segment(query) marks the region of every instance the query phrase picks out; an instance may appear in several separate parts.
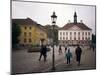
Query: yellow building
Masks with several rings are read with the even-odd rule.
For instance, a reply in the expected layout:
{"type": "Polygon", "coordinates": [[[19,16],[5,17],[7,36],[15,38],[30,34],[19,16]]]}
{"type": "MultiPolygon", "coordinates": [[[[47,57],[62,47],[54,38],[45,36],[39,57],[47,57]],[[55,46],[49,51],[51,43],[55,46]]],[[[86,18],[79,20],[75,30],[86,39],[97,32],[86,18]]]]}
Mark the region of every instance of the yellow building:
{"type": "Polygon", "coordinates": [[[12,22],[18,24],[20,26],[21,32],[20,36],[19,37],[19,44],[22,45],[40,45],[43,40],[45,44],[46,42],[47,44],[47,35],[46,30],[42,27],[44,26],[40,26],[42,25],[36,23],[36,22],[29,18],[25,19],[13,19],[12,22]]]}

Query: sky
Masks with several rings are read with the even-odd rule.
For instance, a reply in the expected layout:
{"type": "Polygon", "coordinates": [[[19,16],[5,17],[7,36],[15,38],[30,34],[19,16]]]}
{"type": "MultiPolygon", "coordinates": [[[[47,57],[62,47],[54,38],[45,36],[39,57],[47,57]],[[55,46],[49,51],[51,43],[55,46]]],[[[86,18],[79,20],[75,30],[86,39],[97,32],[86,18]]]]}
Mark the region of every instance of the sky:
{"type": "Polygon", "coordinates": [[[51,16],[55,10],[56,16],[57,14],[57,19],[56,24],[60,27],[62,27],[69,22],[67,21],[70,20],[70,22],[73,22],[74,18],[73,18],[75,10],[77,14],[77,20],[79,23],[81,19],[82,20],[84,24],[85,24],[92,29],[92,31],[95,35],[95,23],[96,25],[95,20],[96,22],[95,17],[95,6],[91,6],[75,5],[63,4],[59,4],[43,3],[27,2],[23,2],[13,1],[12,4],[12,18],[15,19],[15,18],[20,19],[24,19],[28,17],[40,24],[46,26],[44,25],[51,24],[51,16]]]}

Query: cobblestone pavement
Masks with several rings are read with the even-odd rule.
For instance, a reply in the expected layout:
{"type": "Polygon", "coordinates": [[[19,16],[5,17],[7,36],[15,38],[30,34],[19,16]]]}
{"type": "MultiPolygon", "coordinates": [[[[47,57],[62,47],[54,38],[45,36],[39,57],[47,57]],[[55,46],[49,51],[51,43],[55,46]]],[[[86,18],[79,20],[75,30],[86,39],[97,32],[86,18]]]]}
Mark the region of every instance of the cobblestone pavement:
{"type": "MultiPolygon", "coordinates": [[[[45,63],[42,57],[41,61],[38,61],[40,53],[38,52],[36,52],[28,53],[27,50],[23,50],[13,51],[12,54],[12,72],[15,73],[34,73],[49,72],[53,70],[51,70],[52,66],[52,49],[51,47],[51,52],[50,50],[47,54],[47,60],[45,63]]],[[[81,65],[79,66],[77,66],[77,63],[75,59],[75,47],[70,47],[73,57],[71,61],[71,64],[70,65],[66,64],[65,52],[64,47],[62,47],[63,53],[59,55],[58,51],[58,47],[55,46],[55,64],[56,70],[54,71],[65,71],[78,70],[91,69],[95,69],[96,67],[96,54],[95,50],[94,52],[87,47],[82,47],[82,52],[83,50],[82,55],[81,65]]]]}

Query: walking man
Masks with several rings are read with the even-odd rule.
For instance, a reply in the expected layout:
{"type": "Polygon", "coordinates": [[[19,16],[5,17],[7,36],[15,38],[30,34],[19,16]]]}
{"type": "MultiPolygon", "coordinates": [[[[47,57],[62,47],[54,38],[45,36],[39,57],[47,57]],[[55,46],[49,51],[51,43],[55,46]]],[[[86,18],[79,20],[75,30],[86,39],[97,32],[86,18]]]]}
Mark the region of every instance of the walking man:
{"type": "Polygon", "coordinates": [[[46,61],[47,54],[46,56],[47,52],[47,50],[46,45],[41,45],[41,50],[39,60],[40,61],[42,56],[44,56],[44,61],[46,61]]]}
{"type": "Polygon", "coordinates": [[[81,57],[82,51],[82,50],[78,44],[77,47],[75,51],[76,56],[76,60],[78,63],[79,66],[80,64],[81,57]]]}

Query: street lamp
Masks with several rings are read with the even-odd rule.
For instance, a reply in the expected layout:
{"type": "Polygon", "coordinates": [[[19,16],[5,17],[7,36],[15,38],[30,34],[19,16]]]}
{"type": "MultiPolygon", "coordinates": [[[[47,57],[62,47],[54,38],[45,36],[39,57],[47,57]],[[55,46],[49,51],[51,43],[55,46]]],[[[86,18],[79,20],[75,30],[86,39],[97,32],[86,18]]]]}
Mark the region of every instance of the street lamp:
{"type": "Polygon", "coordinates": [[[53,29],[53,48],[52,61],[52,70],[55,70],[55,57],[54,44],[54,27],[56,24],[57,16],[56,16],[54,11],[52,16],[51,14],[51,18],[53,29]]]}

